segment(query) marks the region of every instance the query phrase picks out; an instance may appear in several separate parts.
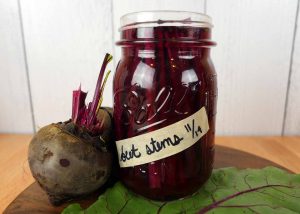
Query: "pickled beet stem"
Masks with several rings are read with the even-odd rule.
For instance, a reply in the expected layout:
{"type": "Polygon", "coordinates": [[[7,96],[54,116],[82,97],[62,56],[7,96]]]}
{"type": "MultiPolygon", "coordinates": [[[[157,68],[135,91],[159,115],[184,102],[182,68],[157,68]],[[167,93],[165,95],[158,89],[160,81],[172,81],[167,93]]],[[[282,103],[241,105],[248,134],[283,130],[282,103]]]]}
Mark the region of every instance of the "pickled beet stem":
{"type": "MultiPolygon", "coordinates": [[[[164,38],[166,42],[166,51],[168,62],[169,69],[168,70],[168,75],[171,81],[171,84],[174,88],[177,82],[176,78],[178,78],[177,73],[179,72],[176,72],[177,66],[181,66],[181,64],[179,60],[175,60],[175,56],[179,54],[174,51],[175,49],[170,46],[169,41],[173,38],[180,38],[180,36],[177,28],[176,27],[175,32],[170,30],[170,28],[166,28],[164,32],[164,38]]],[[[178,181],[180,183],[184,183],[185,181],[183,158],[179,159],[173,156],[169,158],[169,164],[174,165],[174,171],[171,175],[169,180],[168,180],[170,185],[177,185],[178,181]]],[[[191,161],[194,162],[195,160],[191,161]]],[[[180,155],[183,156],[183,154],[180,155]]]]}
{"type": "Polygon", "coordinates": [[[156,162],[152,162],[148,164],[149,172],[149,180],[150,188],[154,189],[159,188],[161,188],[161,174],[159,170],[160,169],[160,165],[156,162]]]}
{"type": "MultiPolygon", "coordinates": [[[[161,188],[161,181],[163,180],[161,170],[164,171],[164,168],[161,167],[161,161],[156,161],[148,164],[148,168],[149,184],[150,188],[154,189],[157,188],[161,188]]],[[[163,42],[159,42],[158,44],[157,42],[156,48],[159,54],[159,56],[156,60],[156,64],[160,70],[160,75],[158,75],[157,76],[157,81],[159,85],[159,87],[157,88],[161,89],[161,83],[160,76],[161,74],[162,76],[165,72],[164,59],[165,61],[163,54],[163,42]]],[[[152,92],[153,103],[157,92],[154,89],[152,92]]],[[[158,29],[156,29],[158,37],[162,37],[162,32],[158,29]]],[[[159,115],[157,119],[158,121],[159,119],[159,115]]],[[[153,130],[148,130],[151,131],[153,130]]]]}

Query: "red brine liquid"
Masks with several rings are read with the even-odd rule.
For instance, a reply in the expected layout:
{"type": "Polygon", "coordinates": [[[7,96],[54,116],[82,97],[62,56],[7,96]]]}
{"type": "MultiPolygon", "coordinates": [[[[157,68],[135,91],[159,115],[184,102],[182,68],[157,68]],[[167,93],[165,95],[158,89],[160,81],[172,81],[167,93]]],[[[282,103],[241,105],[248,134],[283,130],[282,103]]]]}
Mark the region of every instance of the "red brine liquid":
{"type": "Polygon", "coordinates": [[[209,126],[209,131],[193,145],[180,153],[152,162],[132,167],[120,168],[120,179],[131,190],[146,197],[157,200],[170,200],[184,197],[193,193],[200,188],[209,177],[213,169],[216,105],[217,91],[216,74],[210,58],[210,47],[214,45],[211,40],[211,29],[207,27],[183,26],[166,26],[158,22],[157,26],[143,27],[135,23],[131,26],[121,29],[121,39],[118,43],[122,48],[122,56],[115,73],[113,89],[114,95],[114,120],[116,141],[129,138],[154,131],[172,124],[184,119],[205,107],[207,114],[209,126]]]}

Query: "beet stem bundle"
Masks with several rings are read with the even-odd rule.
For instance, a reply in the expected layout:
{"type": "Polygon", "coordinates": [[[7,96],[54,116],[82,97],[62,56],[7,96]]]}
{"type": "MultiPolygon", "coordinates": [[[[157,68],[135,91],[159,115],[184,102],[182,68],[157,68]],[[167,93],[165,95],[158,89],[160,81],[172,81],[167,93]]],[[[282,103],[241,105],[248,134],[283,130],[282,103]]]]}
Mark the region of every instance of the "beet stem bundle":
{"type": "Polygon", "coordinates": [[[98,134],[101,130],[102,123],[98,120],[96,116],[99,109],[101,105],[104,88],[106,82],[110,71],[107,72],[103,82],[103,79],[107,65],[112,59],[111,55],[107,53],[104,58],[99,74],[93,100],[86,107],[85,100],[88,93],[81,91],[81,84],[78,90],[73,91],[72,115],[72,121],[79,126],[82,126],[88,129],[92,134],[98,134]]]}

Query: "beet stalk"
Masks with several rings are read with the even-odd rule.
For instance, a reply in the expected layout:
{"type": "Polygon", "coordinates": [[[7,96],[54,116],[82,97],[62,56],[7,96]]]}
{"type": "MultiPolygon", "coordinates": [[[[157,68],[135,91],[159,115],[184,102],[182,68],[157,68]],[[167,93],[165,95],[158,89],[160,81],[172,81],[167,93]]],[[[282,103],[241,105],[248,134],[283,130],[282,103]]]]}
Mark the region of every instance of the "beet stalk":
{"type": "Polygon", "coordinates": [[[98,121],[97,117],[96,116],[99,109],[101,105],[103,92],[105,84],[109,74],[110,74],[110,71],[108,71],[104,80],[103,82],[103,79],[104,75],[107,64],[112,60],[112,56],[111,55],[107,53],[103,61],[98,78],[97,84],[95,89],[94,96],[92,102],[89,103],[87,107],[85,104],[85,100],[87,93],[81,91],[81,87],[80,86],[78,90],[73,91],[73,96],[72,117],[72,121],[79,126],[83,126],[93,134],[97,134],[97,133],[101,132],[101,121],[98,121]]]}

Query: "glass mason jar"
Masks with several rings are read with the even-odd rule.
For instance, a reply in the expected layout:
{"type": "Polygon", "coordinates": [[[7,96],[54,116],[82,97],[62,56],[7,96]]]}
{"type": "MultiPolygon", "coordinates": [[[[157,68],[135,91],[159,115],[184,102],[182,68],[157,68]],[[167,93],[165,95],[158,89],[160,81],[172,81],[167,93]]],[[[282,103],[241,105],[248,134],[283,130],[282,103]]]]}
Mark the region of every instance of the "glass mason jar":
{"type": "Polygon", "coordinates": [[[209,178],[213,167],[217,90],[216,73],[210,57],[210,48],[216,44],[211,41],[211,30],[212,26],[210,17],[199,13],[175,11],[144,11],[125,15],[121,19],[121,39],[117,44],[122,48],[122,55],[116,70],[113,83],[114,101],[114,119],[116,143],[119,157],[121,181],[131,190],[146,197],[156,200],[170,200],[180,198],[192,194],[209,178]],[[146,145],[143,155],[142,147],[146,145]]]}

